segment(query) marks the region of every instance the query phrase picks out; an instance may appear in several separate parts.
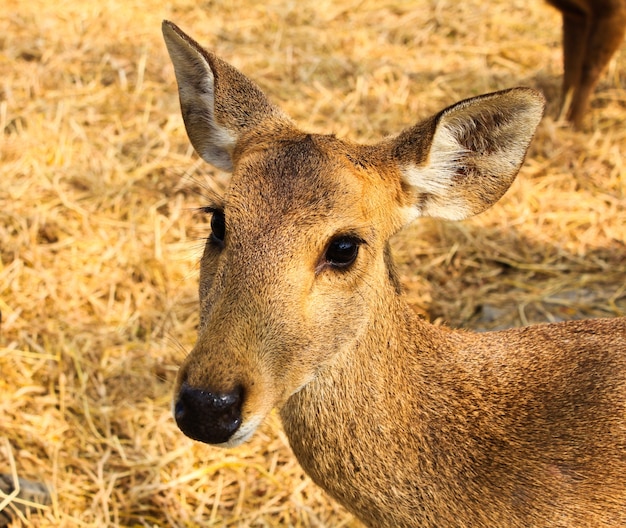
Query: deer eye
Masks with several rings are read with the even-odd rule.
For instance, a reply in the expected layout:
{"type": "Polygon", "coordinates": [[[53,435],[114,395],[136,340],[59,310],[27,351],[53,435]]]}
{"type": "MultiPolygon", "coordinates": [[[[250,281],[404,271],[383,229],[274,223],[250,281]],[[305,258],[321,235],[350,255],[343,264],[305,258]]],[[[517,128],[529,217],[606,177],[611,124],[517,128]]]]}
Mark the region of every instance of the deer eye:
{"type": "Polygon", "coordinates": [[[332,240],[326,250],[325,255],[326,262],[331,266],[339,269],[346,268],[353,264],[357,257],[360,245],[363,244],[361,240],[357,238],[349,236],[341,236],[332,240]]]}
{"type": "Polygon", "coordinates": [[[211,231],[210,240],[219,247],[223,247],[226,229],[224,212],[220,210],[212,210],[211,227],[211,231]]]}

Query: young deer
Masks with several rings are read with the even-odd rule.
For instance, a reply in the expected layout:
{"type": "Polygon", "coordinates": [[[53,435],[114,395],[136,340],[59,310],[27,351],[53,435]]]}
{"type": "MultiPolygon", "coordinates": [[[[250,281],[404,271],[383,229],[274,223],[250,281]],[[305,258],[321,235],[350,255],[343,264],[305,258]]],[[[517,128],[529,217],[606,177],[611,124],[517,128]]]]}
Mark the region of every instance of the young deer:
{"type": "Polygon", "coordinates": [[[626,318],[569,322],[479,334],[433,326],[416,316],[403,298],[390,256],[389,237],[419,215],[459,220],[487,209],[504,194],[518,171],[544,108],[543,96],[530,89],[512,89],[463,101],[394,137],[366,147],[334,137],[303,132],[240,72],[205,50],[172,23],[163,22],[164,37],[175,68],[183,117],[191,143],[205,160],[233,174],[227,192],[205,209],[212,214],[210,235],[201,260],[199,338],[178,373],[174,410],[178,425],[190,438],[228,448],[248,440],[273,407],[278,407],[292,449],[311,478],[370,527],[455,527],[626,526],[626,318]]]}
{"type": "Polygon", "coordinates": [[[580,127],[592,93],[608,63],[623,41],[626,30],[626,0],[546,0],[562,12],[563,22],[563,45],[564,73],[562,95],[562,111],[567,113],[567,120],[580,127]]]}

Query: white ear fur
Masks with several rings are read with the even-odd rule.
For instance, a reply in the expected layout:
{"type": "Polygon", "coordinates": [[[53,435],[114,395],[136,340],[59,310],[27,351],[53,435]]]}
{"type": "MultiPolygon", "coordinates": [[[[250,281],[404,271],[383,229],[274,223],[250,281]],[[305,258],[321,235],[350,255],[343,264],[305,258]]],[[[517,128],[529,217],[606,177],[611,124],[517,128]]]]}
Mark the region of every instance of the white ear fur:
{"type": "Polygon", "coordinates": [[[405,181],[420,192],[428,195],[432,198],[423,205],[418,214],[414,211],[414,216],[441,216],[441,202],[445,201],[445,218],[452,220],[460,220],[472,215],[463,197],[450,195],[450,185],[458,171],[459,164],[468,153],[468,149],[459,143],[455,135],[445,124],[437,128],[433,137],[428,162],[421,166],[410,163],[401,168],[402,175],[405,181]]]}
{"type": "Polygon", "coordinates": [[[396,157],[402,178],[415,194],[412,218],[419,216],[430,216],[453,220],[463,219],[481,212],[493,205],[507,190],[518,172],[536,128],[542,116],[545,101],[542,95],[534,90],[523,88],[518,88],[472,98],[453,105],[430,120],[404,132],[396,140],[396,157]]]}
{"type": "MultiPolygon", "coordinates": [[[[199,139],[192,140],[192,144],[197,145],[198,154],[205,160],[218,168],[229,172],[233,170],[232,156],[238,137],[236,133],[220,125],[214,115],[215,101],[213,78],[213,73],[206,62],[206,76],[203,80],[199,96],[187,88],[181,88],[179,92],[181,101],[185,100],[185,106],[189,107],[195,104],[201,104],[206,110],[206,116],[198,113],[196,117],[209,129],[206,133],[212,141],[203,141],[199,139]]],[[[189,135],[198,128],[191,124],[187,126],[189,135]]],[[[187,123],[195,118],[188,112],[185,117],[187,123]]]]}

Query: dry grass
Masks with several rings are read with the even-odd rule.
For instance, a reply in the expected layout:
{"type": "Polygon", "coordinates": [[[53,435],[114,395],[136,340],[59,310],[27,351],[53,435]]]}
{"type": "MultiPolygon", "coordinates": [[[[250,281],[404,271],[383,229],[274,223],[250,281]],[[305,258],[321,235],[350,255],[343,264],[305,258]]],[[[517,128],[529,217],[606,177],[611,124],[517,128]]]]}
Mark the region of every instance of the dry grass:
{"type": "Polygon", "coordinates": [[[197,263],[207,228],[194,214],[205,186],[218,185],[224,178],[199,162],[190,149],[179,114],[173,71],[160,36],[160,19],[169,18],[254,78],[305,127],[367,141],[398,130],[461,98],[519,84],[541,87],[552,101],[522,173],[502,202],[484,215],[463,223],[419,222],[394,241],[410,301],[433,320],[478,329],[586,316],[623,315],[626,311],[626,52],[618,53],[599,88],[584,132],[574,132],[554,121],[561,74],[560,16],[541,1],[432,0],[383,2],[373,0],[240,2],[175,0],[168,5],[152,0],[30,0],[4,0],[0,21],[0,309],[2,317],[0,332],[0,471],[47,483],[52,491],[52,505],[13,523],[44,527],[107,526],[355,526],[359,524],[315,487],[297,466],[274,414],[251,443],[228,452],[191,442],[178,431],[170,416],[170,393],[177,366],[195,340],[197,263]]]}

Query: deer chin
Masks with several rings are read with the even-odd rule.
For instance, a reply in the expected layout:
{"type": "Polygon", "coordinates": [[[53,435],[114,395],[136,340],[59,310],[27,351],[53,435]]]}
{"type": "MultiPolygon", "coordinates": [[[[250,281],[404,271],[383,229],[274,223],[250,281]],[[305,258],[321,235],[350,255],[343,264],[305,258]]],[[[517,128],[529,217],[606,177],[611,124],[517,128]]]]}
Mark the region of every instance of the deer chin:
{"type": "MultiPolygon", "coordinates": [[[[228,441],[218,444],[213,444],[217,447],[224,448],[231,448],[239,446],[251,439],[259,427],[263,423],[269,412],[262,411],[256,413],[245,419],[238,429],[236,430],[228,441]]],[[[274,407],[280,410],[283,406],[291,397],[299,392],[315,378],[315,376],[310,376],[304,381],[294,390],[286,395],[275,403],[274,407]]]]}
{"type": "Polygon", "coordinates": [[[215,447],[224,448],[233,448],[241,445],[251,439],[254,434],[265,418],[265,415],[254,415],[243,422],[241,425],[228,441],[218,444],[214,444],[215,447]]]}

